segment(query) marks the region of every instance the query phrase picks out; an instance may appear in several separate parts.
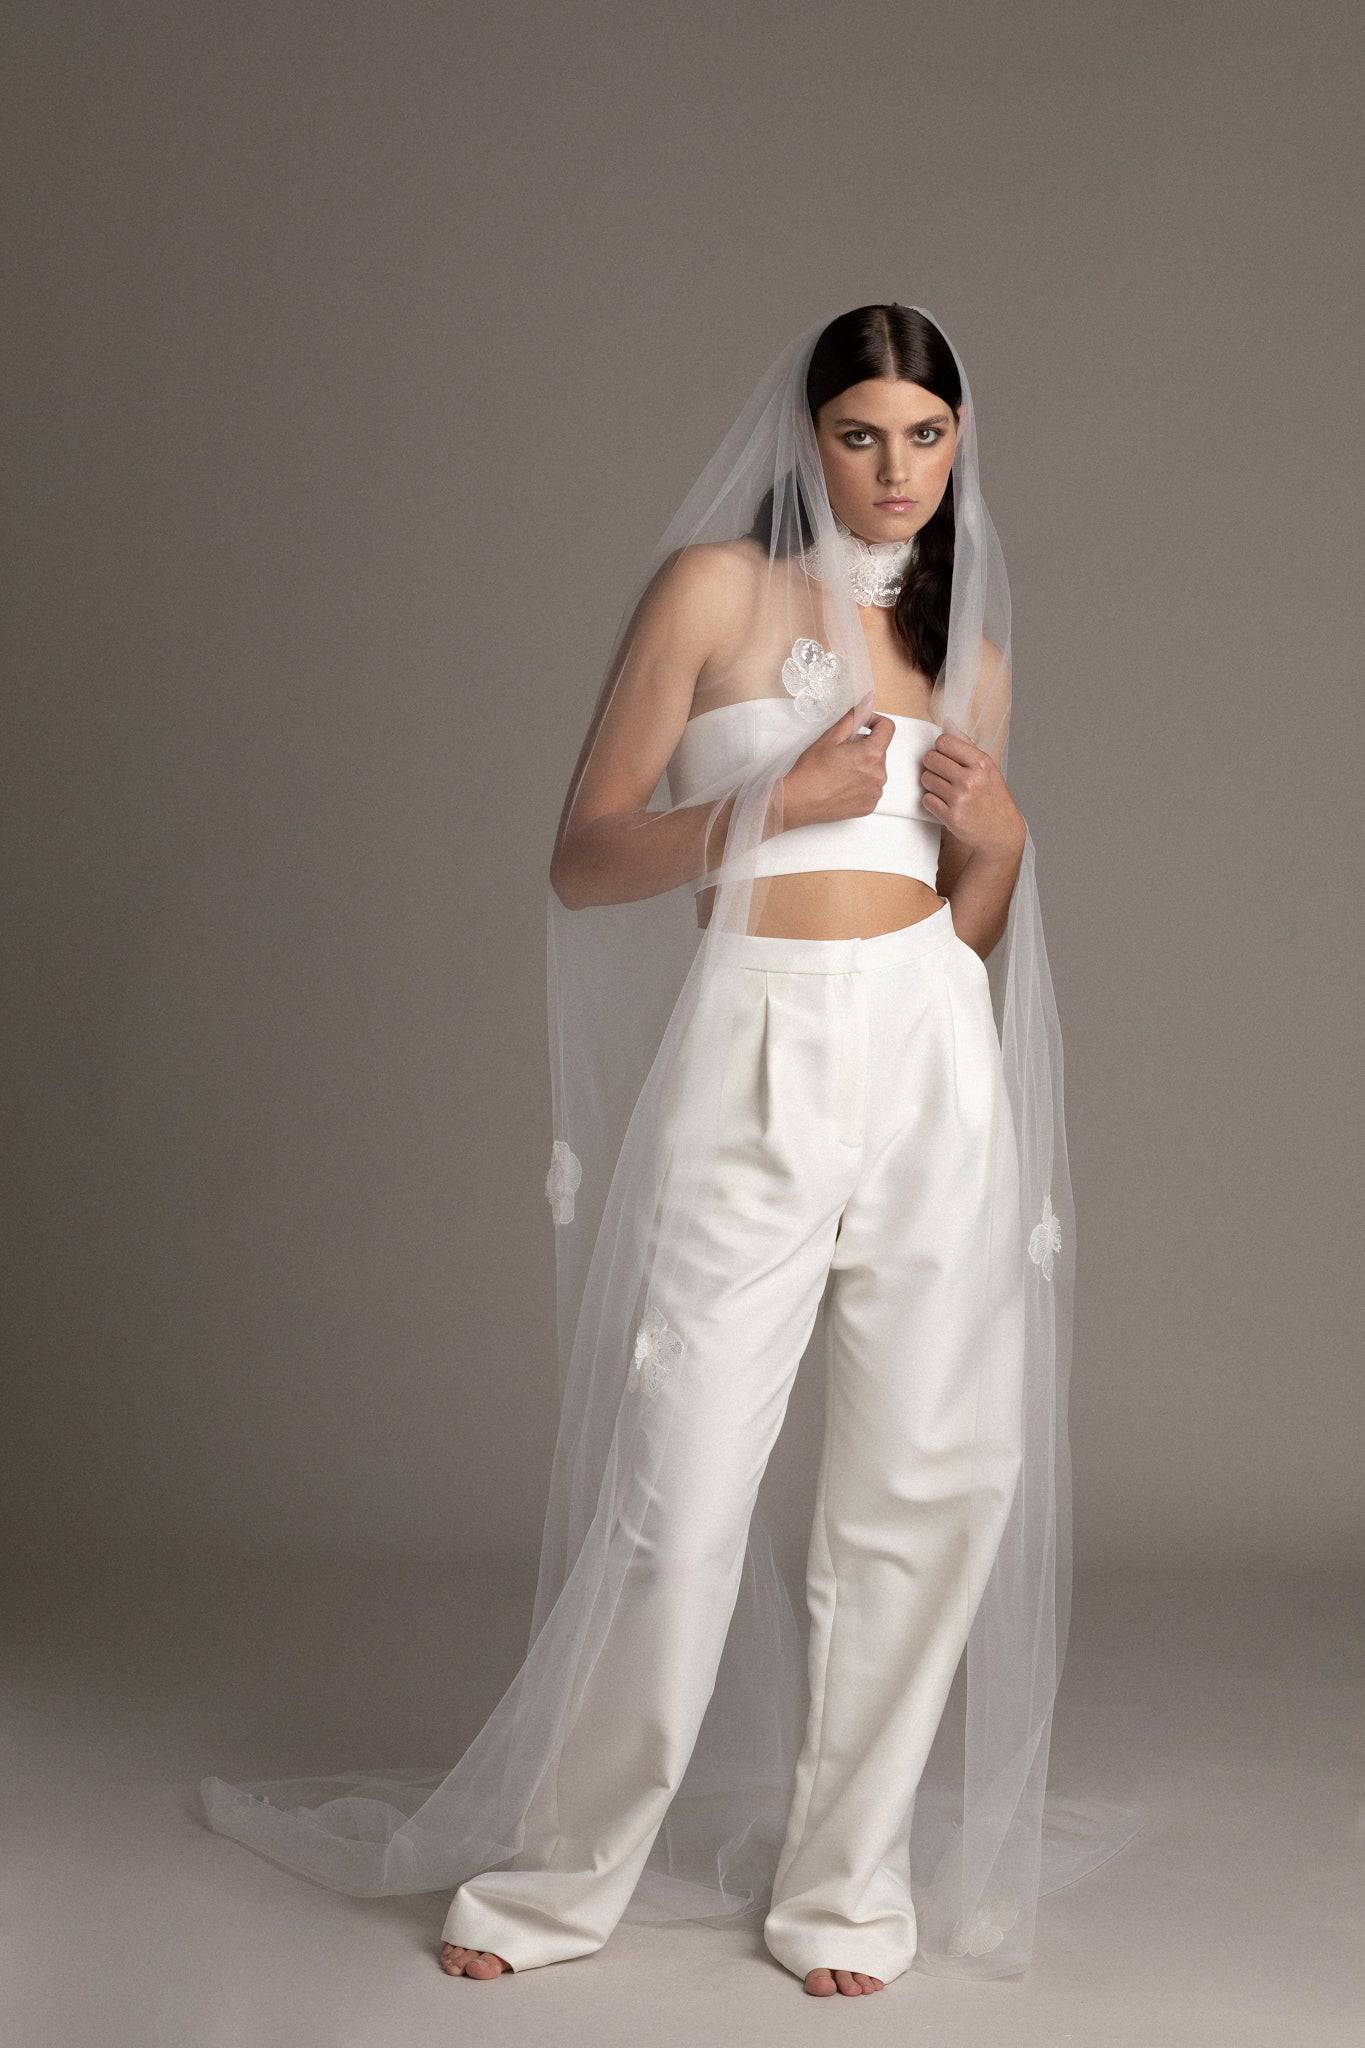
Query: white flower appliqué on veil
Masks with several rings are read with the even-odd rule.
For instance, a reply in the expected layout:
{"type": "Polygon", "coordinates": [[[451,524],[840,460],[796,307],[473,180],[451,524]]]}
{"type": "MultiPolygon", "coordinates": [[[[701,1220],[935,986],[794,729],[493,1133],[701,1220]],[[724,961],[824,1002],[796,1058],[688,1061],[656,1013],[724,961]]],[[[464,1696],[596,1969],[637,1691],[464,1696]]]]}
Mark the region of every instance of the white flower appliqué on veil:
{"type": "Polygon", "coordinates": [[[582,1164],[564,1139],[555,1139],[553,1143],[551,1163],[546,1179],[545,1188],[556,1227],[569,1223],[574,1217],[574,1194],[582,1179],[582,1164]]]}
{"type": "Polygon", "coordinates": [[[1049,1194],[1045,1195],[1042,1218],[1032,1231],[1028,1243],[1028,1252],[1031,1259],[1041,1267],[1044,1277],[1051,1279],[1053,1260],[1053,1255],[1061,1250],[1061,1233],[1060,1222],[1052,1209],[1049,1194]]]}
{"type": "Polygon", "coordinates": [[[793,698],[797,712],[812,722],[827,720],[838,708],[836,685],[841,666],[839,657],[813,638],[797,638],[780,674],[784,685],[793,698]]]}
{"type": "Polygon", "coordinates": [[[638,1327],[634,1343],[631,1370],[637,1384],[642,1384],[647,1395],[654,1396],[683,1354],[683,1342],[656,1307],[650,1306],[646,1310],[638,1327]]]}
{"type": "Polygon", "coordinates": [[[1018,1917],[1018,1903],[1007,1888],[1003,1893],[991,1895],[981,1901],[974,1910],[969,1926],[959,1922],[950,1945],[950,1952],[959,1955],[984,1955],[998,1948],[1018,1917]]]}

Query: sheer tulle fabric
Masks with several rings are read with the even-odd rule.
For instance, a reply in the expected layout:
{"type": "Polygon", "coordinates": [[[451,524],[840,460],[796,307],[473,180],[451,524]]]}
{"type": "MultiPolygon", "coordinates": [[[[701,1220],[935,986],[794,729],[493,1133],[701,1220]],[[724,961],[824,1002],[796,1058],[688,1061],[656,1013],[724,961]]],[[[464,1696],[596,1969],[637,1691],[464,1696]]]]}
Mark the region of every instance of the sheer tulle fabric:
{"type": "MultiPolygon", "coordinates": [[[[650,1375],[686,1367],[651,1321],[651,1292],[674,1271],[695,1213],[697,1166],[720,1111],[736,978],[719,971],[719,935],[755,929],[766,885],[754,872],[757,846],[782,826],[780,778],[814,736],[872,689],[866,644],[850,589],[813,565],[837,559],[835,528],[804,393],[815,328],[788,347],[763,378],[646,563],[601,686],[560,829],[570,829],[585,772],[616,710],[647,719],[661,680],[652,609],[667,579],[728,564],[727,616],[742,622],[723,672],[692,678],[692,717],[754,696],[786,700],[796,716],[772,721],[772,750],[743,783],[702,792],[714,822],[710,867],[720,878],[709,926],[698,932],[691,886],[636,902],[573,910],[548,891],[548,1011],[553,1113],[545,1184],[556,1254],[559,1422],[527,1656],[500,1702],[462,1756],[431,1769],[200,1786],[208,1823],[289,1869],[354,1896],[445,1890],[518,1854],[534,1792],[557,1758],[629,1566],[627,1491],[648,1486],[662,1447],[650,1375]],[[721,844],[724,800],[736,798],[721,844]]],[[[978,1976],[1019,1975],[1032,1957],[1038,1897],[1076,1880],[1124,1845],[1139,1825],[1131,1810],[1046,1793],[1052,1716],[1068,1633],[1071,1562],[1067,1410],[1076,1234],[1063,1119],[1062,1056],[1030,836],[1003,937],[987,963],[1021,1165],[1026,1342],[1022,1472],[1002,1542],[991,1548],[986,1446],[982,1446],[980,1531],[969,1544],[968,1597],[974,1604],[958,1716],[951,1703],[912,1814],[910,1853],[921,1968],[978,1976]]],[[[658,1923],[761,1914],[771,1885],[803,1729],[805,1666],[797,1609],[760,1507],[751,1519],[740,1589],[714,1691],[699,1736],[626,1917],[658,1923]]],[[[975,412],[963,370],[960,432],[952,473],[955,537],[949,643],[930,714],[1006,762],[1012,693],[1009,592],[999,543],[979,490],[975,412]]],[[[638,830],[670,808],[664,776],[638,830]]]]}

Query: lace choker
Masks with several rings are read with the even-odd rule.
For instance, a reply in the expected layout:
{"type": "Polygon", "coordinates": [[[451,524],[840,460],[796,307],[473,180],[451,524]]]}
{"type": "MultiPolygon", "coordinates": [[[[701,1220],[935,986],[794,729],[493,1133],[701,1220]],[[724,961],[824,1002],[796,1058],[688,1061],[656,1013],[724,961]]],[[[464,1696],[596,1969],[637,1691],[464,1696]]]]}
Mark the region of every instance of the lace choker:
{"type": "MultiPolygon", "coordinates": [[[[870,542],[855,533],[835,514],[838,557],[855,603],[861,607],[872,606],[889,608],[895,605],[906,571],[917,557],[917,534],[906,540],[870,542]]],[[[821,546],[817,540],[804,553],[804,559],[811,573],[824,577],[821,546]]]]}

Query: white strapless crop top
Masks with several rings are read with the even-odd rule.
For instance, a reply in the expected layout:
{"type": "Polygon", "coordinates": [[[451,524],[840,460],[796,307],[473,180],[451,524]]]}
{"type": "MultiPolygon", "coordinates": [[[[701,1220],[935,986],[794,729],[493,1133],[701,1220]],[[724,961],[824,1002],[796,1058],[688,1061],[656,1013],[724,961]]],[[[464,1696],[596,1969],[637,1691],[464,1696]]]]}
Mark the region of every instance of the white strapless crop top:
{"type": "MultiPolygon", "coordinates": [[[[755,848],[754,872],[758,876],[818,870],[854,869],[902,873],[935,888],[942,824],[922,807],[921,761],[942,728],[928,720],[884,712],[896,725],[886,753],[886,781],[876,808],[866,815],[790,827],[774,834],[755,848]]],[[[686,805],[716,795],[804,733],[808,742],[815,735],[791,700],[766,695],[715,707],[688,720],[665,772],[673,805],[686,805]]],[[[714,870],[693,882],[694,892],[712,883],[714,870]]]]}

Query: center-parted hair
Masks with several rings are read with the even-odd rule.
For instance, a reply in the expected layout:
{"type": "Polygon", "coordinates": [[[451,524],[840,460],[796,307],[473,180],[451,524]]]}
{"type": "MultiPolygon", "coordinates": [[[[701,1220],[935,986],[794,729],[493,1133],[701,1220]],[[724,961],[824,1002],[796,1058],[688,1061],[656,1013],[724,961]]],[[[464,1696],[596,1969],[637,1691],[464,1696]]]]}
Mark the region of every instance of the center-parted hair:
{"type": "MultiPolygon", "coordinates": [[[[822,407],[845,391],[868,380],[893,377],[924,387],[957,413],[961,403],[961,385],[952,351],[939,329],[924,314],[895,302],[857,307],[828,322],[815,343],[807,370],[806,396],[813,426],[822,407]]],[[[916,556],[904,579],[893,613],[895,630],[917,668],[933,683],[937,679],[947,652],[955,531],[954,486],[950,475],[942,500],[930,519],[918,530],[916,556]]],[[[749,536],[780,555],[800,552],[815,535],[798,487],[788,495],[795,515],[773,542],[773,489],[765,494],[749,536]]]]}

